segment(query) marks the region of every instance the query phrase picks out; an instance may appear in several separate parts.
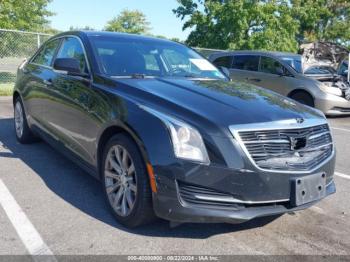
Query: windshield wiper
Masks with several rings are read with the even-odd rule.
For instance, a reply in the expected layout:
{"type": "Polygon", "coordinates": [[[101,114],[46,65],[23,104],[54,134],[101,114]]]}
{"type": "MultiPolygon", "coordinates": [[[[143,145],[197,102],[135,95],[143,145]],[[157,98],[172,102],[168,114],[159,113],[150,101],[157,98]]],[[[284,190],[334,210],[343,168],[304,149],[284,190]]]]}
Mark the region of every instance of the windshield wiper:
{"type": "Polygon", "coordinates": [[[179,75],[174,77],[178,77],[190,78],[201,79],[209,79],[207,80],[212,79],[216,79],[214,78],[201,76],[193,74],[186,74],[184,75],[179,75]]]}
{"type": "Polygon", "coordinates": [[[155,78],[155,76],[143,74],[135,73],[136,74],[126,75],[122,75],[110,76],[113,78],[125,78],[140,79],[151,78],[155,78]]]}
{"type": "Polygon", "coordinates": [[[136,74],[132,74],[131,77],[134,78],[139,79],[143,79],[147,77],[147,75],[146,74],[134,73],[136,74]]]}

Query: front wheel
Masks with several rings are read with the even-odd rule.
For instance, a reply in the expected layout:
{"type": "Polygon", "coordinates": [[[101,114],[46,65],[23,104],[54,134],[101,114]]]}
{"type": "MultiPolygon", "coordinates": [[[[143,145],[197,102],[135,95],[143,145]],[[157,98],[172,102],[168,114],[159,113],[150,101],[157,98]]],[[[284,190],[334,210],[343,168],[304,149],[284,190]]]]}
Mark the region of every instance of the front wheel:
{"type": "Polygon", "coordinates": [[[152,195],[146,169],[140,153],[134,142],[127,135],[121,134],[112,137],[107,144],[104,150],[102,171],[103,179],[103,185],[105,196],[113,214],[118,222],[128,227],[134,227],[151,222],[155,218],[152,206],[152,195]]]}
{"type": "Polygon", "coordinates": [[[31,143],[36,141],[36,138],[31,131],[28,125],[23,105],[21,100],[19,97],[15,100],[14,107],[14,125],[16,137],[19,142],[23,144],[26,144],[31,143]]]}
{"type": "Polygon", "coordinates": [[[301,92],[296,92],[289,97],[305,105],[312,107],[314,107],[314,100],[312,96],[306,92],[299,91],[301,92]]]}

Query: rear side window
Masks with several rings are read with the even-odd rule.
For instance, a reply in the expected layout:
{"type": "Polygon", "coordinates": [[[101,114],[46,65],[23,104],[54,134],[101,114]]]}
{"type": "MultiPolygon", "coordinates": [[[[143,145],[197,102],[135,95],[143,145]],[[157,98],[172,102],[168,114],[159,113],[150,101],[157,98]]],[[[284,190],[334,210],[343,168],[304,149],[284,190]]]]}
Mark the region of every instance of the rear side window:
{"type": "Polygon", "coordinates": [[[234,56],[232,66],[233,69],[247,70],[250,71],[258,71],[259,61],[259,56],[251,55],[236,55],[238,56],[234,56]]]}
{"type": "Polygon", "coordinates": [[[45,44],[41,50],[34,58],[32,61],[32,63],[33,63],[45,66],[51,66],[52,61],[56,51],[60,42],[60,40],[58,39],[56,39],[45,44]]]}
{"type": "Polygon", "coordinates": [[[83,48],[80,42],[77,38],[71,37],[67,37],[64,41],[57,55],[57,58],[73,58],[78,60],[80,64],[80,68],[81,72],[83,72],[88,73],[86,60],[83,48]]]}
{"type": "Polygon", "coordinates": [[[232,62],[232,56],[223,56],[218,58],[213,61],[213,64],[218,67],[223,66],[221,67],[231,68],[232,62]]]}

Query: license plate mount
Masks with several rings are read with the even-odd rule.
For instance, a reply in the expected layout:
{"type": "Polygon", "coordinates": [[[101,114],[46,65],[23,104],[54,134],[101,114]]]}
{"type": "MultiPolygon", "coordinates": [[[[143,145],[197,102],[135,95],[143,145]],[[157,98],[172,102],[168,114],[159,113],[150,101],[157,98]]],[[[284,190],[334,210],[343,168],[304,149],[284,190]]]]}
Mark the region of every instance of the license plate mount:
{"type": "Polygon", "coordinates": [[[292,179],[291,202],[292,206],[298,206],[322,199],[326,196],[326,173],[318,173],[314,174],[305,176],[292,179]]]}

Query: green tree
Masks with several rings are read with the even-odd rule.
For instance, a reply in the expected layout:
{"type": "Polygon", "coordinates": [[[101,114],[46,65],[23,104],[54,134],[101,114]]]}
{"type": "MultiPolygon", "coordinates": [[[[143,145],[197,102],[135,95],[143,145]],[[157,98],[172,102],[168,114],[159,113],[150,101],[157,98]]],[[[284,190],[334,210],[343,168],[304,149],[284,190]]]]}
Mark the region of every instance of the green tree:
{"type": "Polygon", "coordinates": [[[124,9],[118,16],[107,22],[107,25],[105,26],[105,30],[110,31],[124,32],[128,33],[141,34],[146,34],[149,32],[150,28],[150,24],[147,20],[145,14],[137,10],[130,10],[124,9]]]}
{"type": "Polygon", "coordinates": [[[337,42],[343,44],[349,44],[350,34],[350,0],[345,0],[292,0],[291,3],[295,19],[300,22],[300,27],[298,36],[300,41],[317,41],[315,40],[337,42]]]}
{"type": "MultiPolygon", "coordinates": [[[[33,0],[29,1],[15,0],[0,0],[0,28],[17,30],[47,32],[50,28],[47,18],[53,14],[47,10],[47,6],[50,0],[33,0]]],[[[16,32],[12,32],[0,31],[0,57],[13,57],[21,58],[30,56],[37,48],[38,36],[33,34],[24,34],[16,32]]],[[[40,36],[40,41],[42,42],[46,40],[49,36],[40,36]]]]}
{"type": "Polygon", "coordinates": [[[28,31],[39,31],[49,24],[47,18],[54,14],[47,10],[47,6],[52,0],[32,0],[28,1],[18,0],[0,0],[0,28],[21,30],[28,31]]]}
{"type": "Polygon", "coordinates": [[[173,10],[178,17],[185,21],[183,29],[192,28],[186,43],[193,46],[212,48],[229,49],[256,49],[269,50],[296,51],[298,47],[296,36],[298,32],[298,22],[293,18],[290,6],[290,1],[286,0],[267,0],[263,1],[251,0],[178,0],[180,5],[177,9],[173,10]]]}

